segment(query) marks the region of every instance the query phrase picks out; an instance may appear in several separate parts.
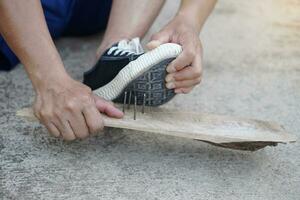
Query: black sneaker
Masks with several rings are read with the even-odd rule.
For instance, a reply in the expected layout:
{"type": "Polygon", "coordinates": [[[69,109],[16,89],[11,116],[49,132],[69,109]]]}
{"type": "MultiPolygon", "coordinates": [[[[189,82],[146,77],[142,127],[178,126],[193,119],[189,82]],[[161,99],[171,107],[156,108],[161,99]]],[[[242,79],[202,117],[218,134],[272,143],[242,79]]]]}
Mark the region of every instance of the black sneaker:
{"type": "Polygon", "coordinates": [[[167,102],[175,96],[174,89],[167,89],[165,85],[166,66],[180,54],[182,50],[180,45],[171,43],[164,44],[146,53],[145,54],[142,48],[139,39],[137,38],[130,41],[123,40],[114,45],[106,51],[104,53],[94,67],[88,71],[84,73],[84,79],[83,83],[87,85],[99,96],[105,99],[120,103],[124,103],[124,98],[128,104],[134,103],[134,98],[137,97],[137,104],[142,106],[143,102],[147,106],[158,106],[167,102]]]}

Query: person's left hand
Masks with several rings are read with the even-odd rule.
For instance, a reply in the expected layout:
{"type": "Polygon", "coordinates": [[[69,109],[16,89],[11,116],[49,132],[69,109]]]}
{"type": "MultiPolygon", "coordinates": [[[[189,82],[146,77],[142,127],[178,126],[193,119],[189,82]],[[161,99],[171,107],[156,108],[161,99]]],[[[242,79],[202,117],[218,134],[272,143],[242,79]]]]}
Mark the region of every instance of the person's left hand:
{"type": "Polygon", "coordinates": [[[196,30],[192,25],[188,24],[186,20],[181,18],[175,18],[165,27],[159,32],[153,35],[150,42],[147,45],[148,49],[152,49],[164,43],[168,43],[168,42],[180,44],[183,50],[181,54],[173,61],[168,65],[167,70],[168,74],[166,77],[166,87],[170,89],[174,89],[176,93],[189,93],[195,86],[201,82],[202,74],[202,47],[201,42],[199,38],[199,34],[196,30]]]}

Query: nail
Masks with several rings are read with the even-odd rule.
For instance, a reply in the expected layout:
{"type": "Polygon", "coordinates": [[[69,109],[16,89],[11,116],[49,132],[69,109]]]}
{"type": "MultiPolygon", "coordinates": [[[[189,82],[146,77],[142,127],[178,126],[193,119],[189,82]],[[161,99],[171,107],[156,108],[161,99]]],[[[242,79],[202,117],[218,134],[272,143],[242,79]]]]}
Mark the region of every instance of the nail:
{"type": "Polygon", "coordinates": [[[131,90],[129,93],[128,107],[126,108],[130,109],[131,100],[132,92],[131,90]]]}
{"type": "Polygon", "coordinates": [[[151,41],[146,45],[149,50],[150,48],[150,50],[155,48],[161,45],[161,42],[157,40],[153,40],[151,41]]]}
{"type": "Polygon", "coordinates": [[[142,112],[144,115],[145,108],[146,96],[145,92],[143,95],[143,99],[142,112]]]}
{"type": "Polygon", "coordinates": [[[127,98],[127,91],[125,91],[124,94],[123,107],[123,113],[125,113],[125,109],[127,98]]]}
{"type": "Polygon", "coordinates": [[[165,80],[166,82],[170,82],[174,81],[174,76],[171,74],[170,74],[166,76],[165,80]]]}
{"type": "Polygon", "coordinates": [[[175,88],[175,84],[172,82],[168,83],[167,82],[166,86],[168,89],[172,89],[175,88]]]}
{"type": "Polygon", "coordinates": [[[136,120],[136,112],[137,100],[137,96],[134,96],[134,120],[136,120]]]}
{"type": "Polygon", "coordinates": [[[176,72],[176,71],[175,67],[171,66],[170,66],[169,67],[168,66],[166,70],[168,73],[172,73],[176,72]]]}

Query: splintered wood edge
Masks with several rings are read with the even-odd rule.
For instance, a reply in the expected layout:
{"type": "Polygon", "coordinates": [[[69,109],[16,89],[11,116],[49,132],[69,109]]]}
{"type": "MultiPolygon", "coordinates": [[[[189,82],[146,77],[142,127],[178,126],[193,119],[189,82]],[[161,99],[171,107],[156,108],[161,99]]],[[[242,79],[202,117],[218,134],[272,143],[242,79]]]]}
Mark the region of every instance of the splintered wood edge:
{"type": "MultiPolygon", "coordinates": [[[[225,142],[221,142],[203,139],[196,139],[188,135],[184,138],[188,138],[193,139],[211,144],[216,146],[233,149],[240,150],[251,151],[255,151],[259,149],[263,148],[267,146],[275,146],[279,143],[288,143],[284,141],[253,141],[225,142]]],[[[18,111],[17,111],[16,115],[20,117],[25,118],[26,120],[34,122],[34,121],[38,121],[36,117],[34,116],[32,108],[24,108],[18,111]]],[[[126,127],[122,127],[118,125],[115,124],[117,123],[111,123],[111,119],[105,116],[104,117],[104,125],[107,120],[109,123],[108,127],[123,128],[134,130],[138,130],[137,129],[126,127]]],[[[296,136],[286,133],[286,137],[290,137],[288,142],[295,142],[296,140],[296,136]]],[[[162,109],[157,108],[159,109],[154,109],[150,111],[152,112],[157,112],[166,111],[162,109]]],[[[178,113],[178,111],[171,111],[167,110],[167,113],[178,113]]],[[[277,126],[281,128],[283,128],[275,123],[271,123],[273,126],[277,126]]],[[[190,112],[184,112],[186,113],[197,115],[196,113],[190,112]]],[[[238,118],[228,117],[230,119],[236,119],[238,118]]],[[[149,130],[141,130],[144,131],[149,132],[149,130]]],[[[217,116],[220,117],[227,117],[225,116],[217,116]]],[[[261,121],[259,120],[253,120],[256,121],[261,121]]],[[[250,120],[248,119],[243,119],[246,120],[250,120]]],[[[181,137],[185,137],[183,136],[178,136],[181,137]]]]}
{"type": "Polygon", "coordinates": [[[32,122],[37,122],[38,120],[35,116],[33,112],[32,108],[28,107],[29,108],[23,108],[19,110],[16,112],[16,116],[20,117],[32,122]]]}

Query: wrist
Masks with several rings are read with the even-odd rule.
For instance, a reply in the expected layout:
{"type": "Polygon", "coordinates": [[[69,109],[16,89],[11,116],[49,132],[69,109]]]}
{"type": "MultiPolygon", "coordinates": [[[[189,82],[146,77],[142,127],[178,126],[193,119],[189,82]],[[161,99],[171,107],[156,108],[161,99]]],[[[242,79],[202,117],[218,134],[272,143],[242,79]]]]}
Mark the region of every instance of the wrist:
{"type": "Polygon", "coordinates": [[[53,89],[58,88],[62,88],[71,78],[64,69],[62,70],[56,70],[52,69],[47,71],[42,71],[34,72],[34,73],[30,75],[30,77],[33,87],[36,92],[36,93],[40,93],[51,88],[53,89]]]}
{"type": "Polygon", "coordinates": [[[191,27],[193,29],[199,34],[201,29],[201,24],[198,19],[194,14],[187,12],[183,11],[179,11],[173,20],[174,22],[176,27],[180,27],[182,25],[191,27]]]}
{"type": "Polygon", "coordinates": [[[70,79],[70,78],[65,69],[62,61],[58,53],[55,48],[50,48],[45,51],[38,52],[38,51],[31,52],[30,56],[25,57],[22,61],[29,77],[36,92],[42,91],[47,88],[55,84],[61,84],[66,80],[70,79]]]}

